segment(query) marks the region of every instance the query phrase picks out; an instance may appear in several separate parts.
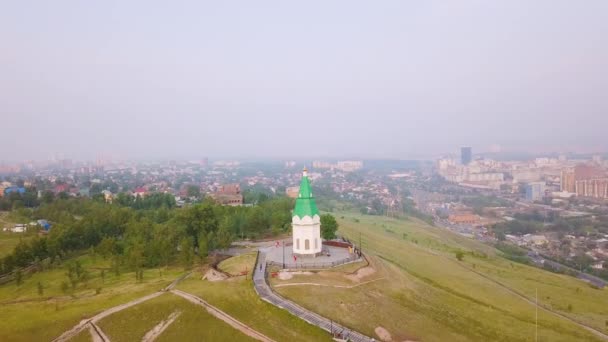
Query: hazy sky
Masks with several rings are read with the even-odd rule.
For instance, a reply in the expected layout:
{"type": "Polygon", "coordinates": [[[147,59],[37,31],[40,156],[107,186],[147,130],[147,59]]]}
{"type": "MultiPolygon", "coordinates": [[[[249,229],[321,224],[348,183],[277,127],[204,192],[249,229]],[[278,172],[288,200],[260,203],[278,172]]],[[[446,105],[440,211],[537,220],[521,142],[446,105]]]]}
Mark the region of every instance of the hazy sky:
{"type": "Polygon", "coordinates": [[[608,1],[507,0],[503,1],[189,1],[45,1],[7,0],[0,7],[0,116],[2,125],[0,160],[42,159],[60,153],[67,157],[93,159],[100,154],[134,158],[263,157],[289,158],[323,156],[411,158],[456,150],[460,145],[470,145],[478,152],[497,144],[503,149],[608,150],[608,1]]]}

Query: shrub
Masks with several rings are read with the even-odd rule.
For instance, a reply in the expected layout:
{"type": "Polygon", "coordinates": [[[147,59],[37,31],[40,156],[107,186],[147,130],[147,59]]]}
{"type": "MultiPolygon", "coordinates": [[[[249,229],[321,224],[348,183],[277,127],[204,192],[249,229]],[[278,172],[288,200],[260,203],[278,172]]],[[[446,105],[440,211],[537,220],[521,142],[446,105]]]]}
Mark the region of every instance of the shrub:
{"type": "Polygon", "coordinates": [[[457,250],[455,253],[455,257],[456,257],[458,261],[462,261],[464,257],[464,252],[460,250],[457,250]]]}

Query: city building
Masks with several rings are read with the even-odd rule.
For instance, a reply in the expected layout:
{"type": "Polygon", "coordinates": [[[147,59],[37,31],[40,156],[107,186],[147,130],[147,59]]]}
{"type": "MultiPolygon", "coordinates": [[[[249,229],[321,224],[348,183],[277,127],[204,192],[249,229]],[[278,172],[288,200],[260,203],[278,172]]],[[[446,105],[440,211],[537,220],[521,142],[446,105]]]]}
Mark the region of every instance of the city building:
{"type": "Polygon", "coordinates": [[[12,193],[24,194],[26,192],[25,188],[21,187],[14,186],[10,186],[8,187],[3,189],[3,195],[6,196],[10,195],[12,193]]]}
{"type": "Polygon", "coordinates": [[[575,177],[574,170],[562,170],[560,179],[561,177],[560,189],[562,192],[573,193],[575,192],[575,177]]]}
{"type": "Polygon", "coordinates": [[[338,161],[336,166],[334,167],[337,169],[346,172],[352,172],[360,169],[364,166],[362,161],[338,161]]]}
{"type": "Polygon", "coordinates": [[[462,147],[461,150],[461,164],[463,165],[467,165],[471,163],[472,159],[472,148],[470,147],[462,147]]]}
{"type": "Polygon", "coordinates": [[[604,199],[608,199],[608,177],[603,169],[594,165],[586,164],[580,164],[572,168],[562,170],[560,180],[560,188],[562,192],[574,193],[578,196],[604,199]]]}
{"type": "Polygon", "coordinates": [[[453,224],[475,224],[479,222],[479,216],[469,213],[461,213],[459,214],[453,214],[448,216],[448,221],[453,224]]]}
{"type": "Polygon", "coordinates": [[[602,199],[608,199],[608,178],[602,178],[600,179],[592,179],[582,180],[576,181],[575,186],[575,192],[577,196],[588,197],[602,199]]]}
{"type": "Polygon", "coordinates": [[[345,172],[352,172],[363,168],[363,161],[356,161],[348,160],[346,161],[338,161],[337,163],[333,163],[322,161],[313,161],[313,169],[336,169],[345,172]]]}
{"type": "Polygon", "coordinates": [[[104,196],[104,200],[108,203],[112,203],[114,197],[111,191],[107,190],[104,190],[100,193],[104,196]]]}
{"type": "Polygon", "coordinates": [[[546,187],[544,182],[532,182],[525,185],[525,198],[526,200],[531,202],[538,201],[542,200],[545,196],[545,193],[546,187]]]}
{"type": "Polygon", "coordinates": [[[223,205],[235,206],[239,206],[243,204],[243,196],[241,192],[240,185],[238,184],[227,184],[219,187],[218,190],[210,195],[215,201],[223,205]]]}
{"type": "Polygon", "coordinates": [[[291,198],[297,198],[299,193],[299,187],[295,186],[296,187],[287,187],[285,193],[286,191],[286,195],[291,198]]]}
{"type": "Polygon", "coordinates": [[[133,190],[133,196],[136,197],[144,198],[148,193],[146,189],[143,187],[137,187],[137,188],[133,190]]]}
{"type": "Polygon", "coordinates": [[[454,159],[446,158],[442,158],[437,161],[437,168],[440,170],[445,170],[456,165],[456,163],[454,159]]]}
{"type": "Polygon", "coordinates": [[[313,161],[312,167],[314,168],[312,169],[329,169],[333,168],[333,164],[329,162],[321,161],[313,161]]]}
{"type": "Polygon", "coordinates": [[[293,254],[297,256],[316,256],[320,254],[322,250],[322,242],[320,232],[320,217],[311,188],[307,173],[306,167],[303,172],[298,195],[296,199],[295,207],[292,215],[293,247],[293,254]]]}

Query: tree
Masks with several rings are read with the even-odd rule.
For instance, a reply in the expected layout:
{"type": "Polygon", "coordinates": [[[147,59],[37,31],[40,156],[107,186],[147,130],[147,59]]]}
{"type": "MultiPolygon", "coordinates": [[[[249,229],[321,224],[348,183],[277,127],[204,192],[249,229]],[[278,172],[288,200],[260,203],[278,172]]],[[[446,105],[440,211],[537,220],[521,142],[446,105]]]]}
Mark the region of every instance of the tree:
{"type": "Polygon", "coordinates": [[[185,237],[181,239],[180,244],[180,260],[185,269],[189,269],[192,265],[193,259],[193,245],[192,241],[189,237],[185,237]]]}
{"type": "Polygon", "coordinates": [[[198,254],[201,259],[207,257],[208,253],[208,243],[207,234],[203,233],[201,233],[198,240],[198,254]]]}
{"type": "Polygon", "coordinates": [[[458,261],[462,261],[464,257],[464,252],[460,250],[457,250],[455,253],[455,255],[458,261]]]}
{"type": "Polygon", "coordinates": [[[44,292],[44,288],[41,282],[38,282],[37,284],[37,288],[38,294],[39,296],[43,296],[44,292]]]}
{"type": "Polygon", "coordinates": [[[328,240],[334,239],[336,236],[336,232],[339,226],[335,218],[335,217],[330,214],[323,214],[320,219],[321,223],[321,234],[323,239],[328,240]]]}
{"type": "Polygon", "coordinates": [[[187,189],[187,195],[188,197],[192,197],[199,198],[201,193],[199,187],[194,185],[190,185],[187,189]]]}
{"type": "Polygon", "coordinates": [[[225,249],[229,248],[232,241],[232,235],[231,237],[230,227],[231,223],[228,217],[226,217],[222,222],[218,231],[216,239],[217,241],[217,247],[220,249],[225,249]]]}

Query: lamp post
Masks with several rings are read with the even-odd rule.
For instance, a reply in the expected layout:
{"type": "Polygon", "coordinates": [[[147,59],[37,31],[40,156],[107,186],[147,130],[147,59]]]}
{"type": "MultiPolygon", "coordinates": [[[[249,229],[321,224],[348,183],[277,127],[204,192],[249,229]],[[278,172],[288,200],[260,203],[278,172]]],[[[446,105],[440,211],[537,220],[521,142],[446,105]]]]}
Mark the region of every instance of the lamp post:
{"type": "Polygon", "coordinates": [[[283,269],[285,269],[285,242],[283,239],[282,243],[283,247],[282,245],[283,249],[283,269]]]}

